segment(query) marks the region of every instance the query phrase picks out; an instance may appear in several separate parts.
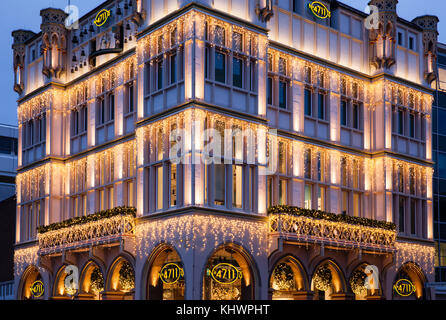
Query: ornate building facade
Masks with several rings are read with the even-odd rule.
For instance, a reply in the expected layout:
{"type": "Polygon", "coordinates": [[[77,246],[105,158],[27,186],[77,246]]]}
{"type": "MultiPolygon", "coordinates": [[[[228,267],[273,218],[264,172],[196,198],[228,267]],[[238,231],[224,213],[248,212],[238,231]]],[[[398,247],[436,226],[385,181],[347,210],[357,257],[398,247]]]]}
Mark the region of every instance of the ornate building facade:
{"type": "Polygon", "coordinates": [[[336,1],[270,0],[110,0],[79,19],[77,28],[65,25],[66,13],[58,9],[42,9],[41,32],[14,30],[14,89],[18,94],[19,137],[15,266],[15,291],[20,299],[402,299],[393,285],[401,279],[409,280],[415,289],[407,299],[435,298],[435,291],[425,284],[434,281],[431,106],[433,98],[431,84],[436,77],[436,16],[422,16],[410,22],[397,16],[397,0],[371,0],[380,11],[374,29],[367,29],[368,15],[336,1]],[[364,284],[372,272],[376,285],[368,288],[364,284]],[[224,156],[211,150],[221,144],[225,149],[224,156]],[[181,160],[171,151],[180,146],[181,160]]]}

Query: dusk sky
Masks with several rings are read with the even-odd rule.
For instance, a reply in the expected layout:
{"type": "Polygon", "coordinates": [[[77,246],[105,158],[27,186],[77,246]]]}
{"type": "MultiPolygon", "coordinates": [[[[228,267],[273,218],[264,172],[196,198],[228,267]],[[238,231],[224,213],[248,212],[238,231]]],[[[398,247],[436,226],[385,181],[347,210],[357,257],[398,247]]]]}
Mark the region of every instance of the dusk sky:
{"type": "MultiPolygon", "coordinates": [[[[40,10],[49,7],[54,7],[64,9],[68,3],[68,0],[16,0],[10,1],[0,0],[0,10],[2,18],[0,24],[2,32],[0,35],[0,72],[1,76],[0,81],[0,93],[3,104],[3,111],[0,118],[0,123],[17,125],[17,121],[16,100],[18,96],[13,90],[13,73],[12,42],[11,31],[18,29],[27,29],[35,32],[39,32],[41,23],[40,10]]],[[[446,1],[442,0],[399,0],[398,7],[398,12],[399,16],[409,21],[418,16],[428,14],[437,15],[440,21],[439,26],[439,41],[446,43],[446,1]]],[[[71,4],[79,7],[81,16],[94,8],[105,0],[71,0],[71,4]]],[[[342,2],[364,11],[369,0],[342,0],[342,2]]]]}

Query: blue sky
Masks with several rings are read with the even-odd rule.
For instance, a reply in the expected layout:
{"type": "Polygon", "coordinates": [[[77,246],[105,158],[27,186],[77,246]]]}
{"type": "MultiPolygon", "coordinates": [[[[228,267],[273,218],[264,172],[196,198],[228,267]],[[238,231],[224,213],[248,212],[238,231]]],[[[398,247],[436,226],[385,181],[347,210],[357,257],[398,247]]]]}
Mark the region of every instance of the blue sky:
{"type": "MultiPolygon", "coordinates": [[[[11,31],[18,29],[28,29],[39,33],[41,18],[39,13],[42,8],[55,7],[64,9],[69,0],[14,0],[12,1],[0,0],[0,11],[1,15],[0,24],[0,58],[0,95],[3,109],[1,114],[0,123],[17,125],[17,117],[16,104],[17,94],[13,91],[12,42],[11,31]]],[[[439,41],[446,43],[446,1],[442,0],[399,0],[398,7],[398,14],[403,18],[410,21],[414,18],[421,15],[430,14],[436,15],[440,18],[439,29],[439,41]]],[[[105,0],[71,0],[71,4],[78,6],[80,10],[80,15],[87,13],[105,0]]],[[[345,3],[364,12],[369,0],[341,0],[345,3]]]]}

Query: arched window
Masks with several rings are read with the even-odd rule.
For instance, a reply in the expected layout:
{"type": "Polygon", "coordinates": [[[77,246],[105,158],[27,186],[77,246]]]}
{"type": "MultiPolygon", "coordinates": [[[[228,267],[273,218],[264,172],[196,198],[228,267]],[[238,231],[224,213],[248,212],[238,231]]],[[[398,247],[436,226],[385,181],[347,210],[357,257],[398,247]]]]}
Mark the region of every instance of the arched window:
{"type": "Polygon", "coordinates": [[[184,271],[181,259],[176,251],[169,247],[164,247],[156,253],[152,263],[151,263],[148,276],[148,294],[147,298],[151,300],[183,300],[185,291],[184,271]]]}
{"type": "Polygon", "coordinates": [[[81,278],[80,293],[83,299],[92,299],[98,300],[103,299],[101,295],[104,289],[104,279],[103,274],[99,266],[94,262],[90,261],[84,268],[81,274],[81,278]]]}
{"type": "Polygon", "coordinates": [[[39,299],[43,299],[44,290],[48,289],[44,286],[41,275],[37,268],[34,266],[29,266],[23,274],[22,279],[17,298],[23,300],[39,299]]]}
{"type": "Polygon", "coordinates": [[[215,251],[207,263],[203,277],[203,300],[242,300],[254,298],[254,282],[252,270],[249,262],[246,257],[242,252],[231,246],[227,245],[215,251]]]}
{"type": "Polygon", "coordinates": [[[331,261],[327,261],[319,265],[315,270],[312,279],[311,284],[311,288],[313,292],[314,290],[316,300],[331,300],[333,294],[338,294],[344,292],[345,288],[343,281],[343,276],[339,268],[336,264],[331,261]]]}
{"type": "Polygon", "coordinates": [[[306,278],[305,273],[302,266],[296,259],[289,257],[282,259],[276,265],[271,275],[270,282],[270,286],[273,291],[272,296],[272,300],[294,300],[297,292],[306,290],[306,278]]]}

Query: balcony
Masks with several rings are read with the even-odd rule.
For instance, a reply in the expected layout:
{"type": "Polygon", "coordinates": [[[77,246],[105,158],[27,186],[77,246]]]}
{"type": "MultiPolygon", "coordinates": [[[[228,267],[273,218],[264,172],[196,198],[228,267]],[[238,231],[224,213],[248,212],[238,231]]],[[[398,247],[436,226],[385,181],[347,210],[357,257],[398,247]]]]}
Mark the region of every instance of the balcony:
{"type": "Polygon", "coordinates": [[[120,244],[125,238],[134,238],[136,209],[129,207],[119,207],[103,211],[90,215],[71,219],[45,226],[38,227],[38,236],[39,248],[38,253],[40,256],[62,252],[68,250],[75,250],[114,243],[120,244]]]}
{"type": "Polygon", "coordinates": [[[391,252],[395,251],[395,243],[397,235],[395,224],[388,222],[330,213],[287,206],[276,206],[268,209],[269,219],[269,231],[271,236],[290,241],[305,243],[316,243],[326,246],[341,247],[346,248],[385,252],[391,252]]]}

